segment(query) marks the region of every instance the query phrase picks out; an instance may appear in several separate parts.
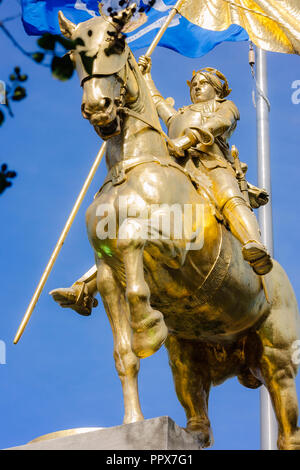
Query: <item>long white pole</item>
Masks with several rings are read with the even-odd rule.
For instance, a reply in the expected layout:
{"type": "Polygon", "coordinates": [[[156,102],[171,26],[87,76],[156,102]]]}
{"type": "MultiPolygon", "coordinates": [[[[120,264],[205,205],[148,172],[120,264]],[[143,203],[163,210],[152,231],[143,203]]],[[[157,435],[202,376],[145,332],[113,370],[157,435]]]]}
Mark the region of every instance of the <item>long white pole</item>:
{"type": "MultiPolygon", "coordinates": [[[[270,200],[268,204],[259,208],[259,223],[262,236],[262,240],[273,257],[273,233],[272,210],[271,185],[270,155],[269,118],[269,105],[266,99],[268,95],[267,76],[267,53],[263,50],[257,47],[257,56],[256,67],[258,90],[262,91],[257,93],[256,111],[257,113],[257,149],[258,171],[258,183],[259,187],[265,188],[270,195],[270,200]]],[[[263,385],[260,392],[261,446],[261,450],[277,450],[277,424],[270,397],[267,390],[263,385]]]]}

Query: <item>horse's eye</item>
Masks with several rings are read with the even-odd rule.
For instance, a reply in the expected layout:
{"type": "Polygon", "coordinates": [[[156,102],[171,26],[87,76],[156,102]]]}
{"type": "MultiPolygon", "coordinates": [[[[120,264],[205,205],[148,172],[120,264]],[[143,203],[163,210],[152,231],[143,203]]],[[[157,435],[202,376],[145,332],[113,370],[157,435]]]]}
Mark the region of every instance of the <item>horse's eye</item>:
{"type": "Polygon", "coordinates": [[[92,30],[88,30],[88,36],[91,37],[93,35],[93,31],[92,30]]]}

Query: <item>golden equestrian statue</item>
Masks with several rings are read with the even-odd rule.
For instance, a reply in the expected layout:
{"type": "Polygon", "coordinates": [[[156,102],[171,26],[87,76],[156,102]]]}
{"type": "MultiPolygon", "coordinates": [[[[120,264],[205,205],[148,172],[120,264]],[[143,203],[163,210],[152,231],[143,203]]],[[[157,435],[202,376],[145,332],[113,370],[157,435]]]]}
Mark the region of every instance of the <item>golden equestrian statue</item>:
{"type": "Polygon", "coordinates": [[[177,395],[187,415],[187,430],[194,433],[204,448],[212,444],[212,437],[208,415],[209,388],[235,375],[245,387],[256,388],[264,383],[270,393],[278,424],[278,448],[283,449],[300,449],[300,431],[297,426],[298,408],[295,380],[297,365],[293,357],[295,343],[299,337],[299,313],[293,289],[283,268],[271,258],[262,244],[256,220],[249,204],[242,168],[235,151],[229,152],[228,139],[235,129],[239,114],[234,103],[226,99],[229,93],[227,81],[221,73],[211,69],[201,70],[192,77],[190,85],[192,104],[177,111],[157,91],[150,77],[150,62],[142,57],[139,68],[122,34],[133,13],[133,7],[128,7],[116,15],[96,17],[76,26],[60,12],[59,19],[61,32],[75,43],[70,57],[76,64],[83,90],[82,113],[106,142],[107,178],[87,211],[86,220],[89,239],[94,251],[97,266],[69,288],[52,291],[53,298],[64,307],[69,307],[87,316],[96,304],[94,295],[100,293],[113,331],[115,364],[122,384],[125,410],[124,424],[143,420],[139,399],[137,381],[140,359],[151,355],[164,344],[168,349],[177,395]],[[158,114],[168,126],[168,136],[161,130],[158,114]]]}

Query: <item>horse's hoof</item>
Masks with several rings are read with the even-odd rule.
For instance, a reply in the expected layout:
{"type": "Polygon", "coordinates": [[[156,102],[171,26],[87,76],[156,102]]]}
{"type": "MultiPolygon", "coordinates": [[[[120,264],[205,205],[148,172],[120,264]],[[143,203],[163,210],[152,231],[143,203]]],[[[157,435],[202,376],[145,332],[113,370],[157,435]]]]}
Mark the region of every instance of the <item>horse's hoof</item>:
{"type": "Polygon", "coordinates": [[[196,441],[200,444],[201,448],[206,448],[212,446],[214,442],[211,428],[209,424],[204,424],[202,420],[201,419],[201,423],[198,419],[195,419],[191,418],[188,422],[187,424],[186,431],[192,434],[196,441]]]}
{"type": "Polygon", "coordinates": [[[252,389],[256,389],[262,385],[262,382],[258,379],[251,373],[250,369],[244,369],[237,377],[238,379],[241,384],[242,385],[248,388],[252,389]]]}
{"type": "Polygon", "coordinates": [[[265,275],[269,273],[273,267],[273,263],[271,257],[268,252],[266,248],[260,243],[255,241],[250,241],[243,246],[242,251],[243,256],[245,260],[249,262],[250,265],[253,269],[256,274],[261,275],[265,275]]]}
{"type": "Polygon", "coordinates": [[[138,324],[134,323],[130,323],[133,330],[132,339],[132,349],[136,356],[140,358],[145,358],[150,356],[160,349],[160,348],[164,343],[168,335],[168,329],[164,321],[163,316],[159,311],[152,310],[151,314],[147,318],[147,320],[138,324]]]}
{"type": "Polygon", "coordinates": [[[297,429],[292,435],[287,437],[283,436],[279,436],[278,441],[278,449],[281,450],[300,450],[300,428],[297,428],[297,429]]]}

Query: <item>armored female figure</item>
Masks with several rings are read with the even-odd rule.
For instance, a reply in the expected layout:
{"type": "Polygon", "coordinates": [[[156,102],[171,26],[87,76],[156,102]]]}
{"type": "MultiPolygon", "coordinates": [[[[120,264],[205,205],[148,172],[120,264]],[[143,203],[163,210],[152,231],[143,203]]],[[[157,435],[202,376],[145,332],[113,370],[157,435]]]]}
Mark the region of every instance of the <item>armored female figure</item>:
{"type": "Polygon", "coordinates": [[[142,56],[139,62],[140,66],[144,68],[144,76],[156,106],[157,112],[168,128],[168,135],[172,140],[174,147],[170,150],[180,163],[186,166],[187,170],[193,174],[195,179],[203,180],[203,174],[207,177],[206,180],[219,209],[234,236],[241,242],[244,259],[249,262],[255,272],[260,275],[267,274],[272,268],[272,261],[266,249],[261,242],[259,229],[256,217],[241,191],[233,167],[234,162],[229,146],[228,141],[235,129],[240,116],[237,107],[232,101],[225,99],[230,93],[227,80],[219,71],[209,68],[202,69],[194,73],[192,79],[188,82],[192,104],[177,110],[166,99],[165,101],[155,86],[150,73],[152,59],[142,56]]]}

